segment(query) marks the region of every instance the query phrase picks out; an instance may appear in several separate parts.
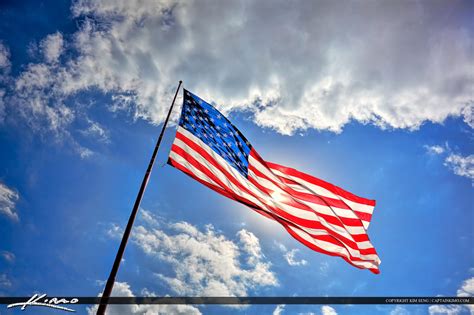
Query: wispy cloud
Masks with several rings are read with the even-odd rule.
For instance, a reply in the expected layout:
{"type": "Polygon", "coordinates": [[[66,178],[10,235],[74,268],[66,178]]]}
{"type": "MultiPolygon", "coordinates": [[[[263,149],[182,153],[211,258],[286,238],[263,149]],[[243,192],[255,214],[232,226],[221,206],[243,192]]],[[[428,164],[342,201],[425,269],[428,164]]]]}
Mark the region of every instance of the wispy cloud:
{"type": "Polygon", "coordinates": [[[0,70],[4,70],[7,69],[11,66],[10,59],[10,52],[8,48],[0,41],[0,70]]]}
{"type": "Polygon", "coordinates": [[[94,154],[94,152],[86,147],[78,146],[76,149],[77,153],[78,152],[81,159],[87,159],[93,156],[94,154]]]}
{"type": "Polygon", "coordinates": [[[273,315],[281,315],[283,312],[285,308],[285,304],[279,304],[281,305],[277,305],[272,314],[273,315]]]}
{"type": "Polygon", "coordinates": [[[471,103],[470,106],[466,106],[463,110],[463,112],[464,122],[470,126],[472,128],[474,128],[474,104],[471,103]]]}
{"type": "MultiPolygon", "coordinates": [[[[196,315],[201,314],[198,308],[190,305],[138,305],[134,304],[128,305],[122,305],[112,304],[107,307],[107,314],[123,314],[136,315],[159,314],[163,315],[172,314],[185,314],[196,315]]],[[[123,297],[135,297],[130,285],[126,282],[116,282],[112,291],[112,296],[123,297]]],[[[89,315],[96,314],[98,306],[88,307],[87,311],[89,315]]],[[[145,289],[141,291],[142,296],[158,296],[145,289]]]]}
{"type": "Polygon", "coordinates": [[[474,155],[463,156],[456,154],[450,154],[445,160],[444,164],[448,167],[457,175],[469,178],[469,179],[474,180],[474,155]]]}
{"type": "Polygon", "coordinates": [[[454,152],[446,142],[444,146],[438,145],[425,145],[424,147],[429,154],[434,155],[440,155],[444,156],[444,165],[453,171],[454,174],[464,177],[468,178],[472,181],[474,181],[474,155],[467,155],[465,156],[454,152]]]}
{"type": "Polygon", "coordinates": [[[275,245],[279,248],[279,250],[283,252],[283,256],[288,264],[291,266],[303,266],[308,264],[307,260],[302,259],[298,260],[295,256],[299,250],[298,249],[294,249],[288,250],[285,245],[275,241],[275,245]]]}
{"type": "Polygon", "coordinates": [[[54,63],[58,62],[58,60],[64,49],[64,42],[62,34],[60,32],[56,32],[56,33],[48,35],[48,36],[40,42],[40,47],[43,53],[45,61],[49,63],[54,63]]]}
{"type": "Polygon", "coordinates": [[[147,209],[140,208],[139,212],[140,214],[140,219],[144,221],[147,225],[152,227],[156,227],[159,225],[159,221],[158,220],[150,211],[146,210],[147,209]]]}
{"type": "Polygon", "coordinates": [[[10,52],[8,48],[0,41],[0,124],[4,122],[5,114],[6,116],[5,109],[6,105],[4,99],[6,93],[6,89],[2,87],[6,81],[7,75],[10,70],[11,63],[10,62],[10,52]]]}
{"type": "Polygon", "coordinates": [[[14,221],[19,221],[19,217],[15,208],[17,200],[19,199],[19,195],[17,191],[0,182],[0,213],[6,216],[10,219],[14,221]]]}
{"type": "MultiPolygon", "coordinates": [[[[48,36],[39,43],[42,54],[43,62],[24,64],[23,70],[15,76],[9,75],[10,59],[9,49],[0,42],[0,84],[6,88],[0,88],[0,124],[12,124],[16,126],[20,123],[26,127],[41,139],[60,144],[65,144],[83,159],[91,157],[93,152],[81,145],[73,135],[72,123],[84,115],[77,115],[82,110],[77,106],[73,106],[76,102],[69,103],[68,98],[73,94],[63,93],[57,86],[60,73],[66,69],[64,65],[60,63],[58,59],[63,51],[64,40],[60,32],[48,36]]],[[[105,130],[98,130],[100,126],[90,125],[88,132],[93,133],[102,141],[106,139],[107,134],[105,130]]]]}
{"type": "Polygon", "coordinates": [[[321,311],[322,315],[337,315],[337,314],[336,310],[332,307],[327,305],[325,305],[321,307],[321,311]]]}
{"type": "MultiPolygon", "coordinates": [[[[474,314],[474,306],[470,305],[465,306],[459,305],[431,305],[428,309],[430,315],[441,314],[455,315],[463,313],[467,308],[471,312],[469,313],[474,314]]],[[[457,291],[457,296],[462,297],[470,297],[474,296],[474,277],[471,277],[463,282],[460,287],[457,291]]]]}
{"type": "Polygon", "coordinates": [[[445,148],[444,147],[439,145],[435,145],[429,146],[430,145],[425,145],[424,147],[429,154],[432,154],[437,155],[441,154],[445,152],[445,148]]]}
{"type": "Polygon", "coordinates": [[[408,315],[410,314],[406,308],[400,305],[396,305],[390,312],[390,315],[408,315]]]}
{"type": "Polygon", "coordinates": [[[106,232],[107,236],[113,239],[121,239],[123,234],[123,229],[118,225],[112,222],[106,232]]]}
{"type": "Polygon", "coordinates": [[[284,256],[286,260],[290,266],[302,266],[307,265],[307,261],[303,259],[297,260],[295,257],[296,253],[300,250],[296,249],[293,249],[284,254],[284,256]]]}
{"type": "Polygon", "coordinates": [[[99,142],[108,143],[110,142],[109,133],[106,129],[97,122],[87,119],[88,126],[87,128],[80,131],[83,135],[89,137],[93,138],[99,142]]]}
{"type": "MultiPolygon", "coordinates": [[[[470,297],[474,296],[474,277],[471,277],[463,282],[461,286],[457,291],[457,296],[462,297],[470,297]]],[[[466,306],[470,309],[471,314],[473,314],[474,312],[474,306],[472,305],[471,305],[466,306]]]]}
{"type": "Polygon", "coordinates": [[[15,257],[14,253],[7,251],[2,251],[1,250],[0,255],[3,259],[9,263],[13,263],[14,262],[16,257],[15,257]]]}
{"type": "Polygon", "coordinates": [[[327,276],[330,269],[330,264],[327,262],[321,262],[319,266],[319,271],[321,275],[326,276],[327,276]]]}
{"type": "Polygon", "coordinates": [[[0,288],[10,288],[12,285],[12,283],[8,276],[5,274],[0,274],[0,288]]]}
{"type": "Polygon", "coordinates": [[[462,310],[463,312],[463,307],[459,305],[431,305],[428,310],[430,315],[435,315],[439,314],[448,315],[456,315],[461,314],[462,310]]]}

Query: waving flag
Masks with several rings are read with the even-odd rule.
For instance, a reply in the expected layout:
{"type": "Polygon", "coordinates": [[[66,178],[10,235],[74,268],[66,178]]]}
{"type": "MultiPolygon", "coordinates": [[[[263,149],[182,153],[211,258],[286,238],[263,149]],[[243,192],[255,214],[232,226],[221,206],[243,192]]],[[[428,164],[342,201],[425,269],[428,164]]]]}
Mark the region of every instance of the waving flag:
{"type": "Polygon", "coordinates": [[[380,260],[366,233],[376,201],[360,197],[322,180],[291,168],[263,160],[249,142],[235,126],[215,108],[194,94],[184,89],[183,107],[176,136],[167,162],[201,183],[223,195],[246,205],[261,214],[281,224],[293,237],[313,250],[333,256],[339,256],[356,267],[378,273],[380,260]]]}

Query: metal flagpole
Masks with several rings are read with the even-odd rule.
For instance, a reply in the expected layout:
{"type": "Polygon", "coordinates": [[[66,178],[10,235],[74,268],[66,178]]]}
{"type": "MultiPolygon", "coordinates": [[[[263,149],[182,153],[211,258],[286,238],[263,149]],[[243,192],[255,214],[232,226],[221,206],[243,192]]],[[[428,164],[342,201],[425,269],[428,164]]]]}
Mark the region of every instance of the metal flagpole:
{"type": "Polygon", "coordinates": [[[147,169],[142,182],[131,213],[125,230],[111,271],[101,298],[99,307],[96,314],[99,315],[104,315],[107,307],[107,305],[115,280],[125,249],[137,213],[152,170],[155,159],[167,124],[170,116],[178,93],[182,83],[182,81],[180,80],[171,105],[155,147],[147,169]]]}

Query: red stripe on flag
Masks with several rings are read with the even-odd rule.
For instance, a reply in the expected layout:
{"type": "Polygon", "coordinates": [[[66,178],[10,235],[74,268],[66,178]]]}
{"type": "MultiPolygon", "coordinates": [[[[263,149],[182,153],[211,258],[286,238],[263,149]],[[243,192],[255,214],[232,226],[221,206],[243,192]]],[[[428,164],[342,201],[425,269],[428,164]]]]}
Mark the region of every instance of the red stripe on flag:
{"type": "Polygon", "coordinates": [[[366,206],[375,206],[375,201],[356,196],[338,187],[301,172],[272,163],[266,162],[252,149],[249,155],[261,164],[261,168],[268,176],[249,162],[249,174],[246,178],[240,173],[234,172],[232,167],[214,151],[199,139],[183,128],[179,127],[176,137],[179,141],[173,144],[171,151],[178,160],[182,160],[186,165],[181,164],[170,156],[169,163],[204,185],[223,195],[246,205],[261,214],[280,223],[293,237],[315,251],[334,256],[339,256],[357,268],[368,269],[375,273],[379,273],[378,266],[380,261],[375,250],[371,244],[361,220],[369,222],[371,217],[370,213],[354,210],[342,200],[305,192],[304,186],[297,182],[274,173],[272,169],[298,178],[323,188],[332,193],[354,203],[355,207],[359,204],[366,206]],[[198,177],[208,178],[209,182],[198,177]],[[303,237],[297,233],[303,233],[303,237]]]}
{"type": "Polygon", "coordinates": [[[292,168],[269,162],[265,162],[270,168],[277,169],[284,173],[297,177],[321,187],[323,187],[337,195],[341,196],[345,198],[354,202],[368,205],[376,207],[376,201],[357,196],[339,187],[320,179],[304,173],[292,168]]]}

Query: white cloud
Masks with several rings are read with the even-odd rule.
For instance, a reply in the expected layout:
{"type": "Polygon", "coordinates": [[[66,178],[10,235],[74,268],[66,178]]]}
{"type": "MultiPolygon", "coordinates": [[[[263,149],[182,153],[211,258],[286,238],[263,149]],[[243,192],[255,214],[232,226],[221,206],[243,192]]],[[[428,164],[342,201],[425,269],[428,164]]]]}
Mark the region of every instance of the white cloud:
{"type": "Polygon", "coordinates": [[[409,315],[409,314],[408,310],[404,307],[400,305],[398,305],[390,311],[390,315],[409,315]]]}
{"type": "Polygon", "coordinates": [[[160,272],[155,272],[156,276],[169,285],[174,294],[182,295],[213,296],[245,296],[252,290],[267,286],[275,286],[279,284],[274,273],[270,269],[271,263],[265,262],[258,239],[250,232],[242,230],[237,233],[235,241],[228,239],[223,235],[215,231],[212,225],[207,225],[203,231],[186,222],[162,224],[164,228],[137,226],[134,230],[132,238],[134,243],[147,255],[170,265],[173,270],[172,274],[164,274],[160,272]]]}
{"type": "Polygon", "coordinates": [[[321,262],[319,268],[320,274],[324,276],[327,276],[330,269],[330,266],[328,262],[321,262]]]}
{"type": "Polygon", "coordinates": [[[87,148],[83,147],[78,147],[77,150],[81,159],[85,159],[89,158],[94,155],[94,152],[87,148]]]}
{"type": "Polygon", "coordinates": [[[15,261],[15,257],[14,253],[7,251],[1,251],[0,254],[1,257],[6,261],[10,263],[13,263],[15,261]]]}
{"type": "MultiPolygon", "coordinates": [[[[40,87],[46,95],[54,94],[47,106],[52,109],[60,108],[63,97],[92,88],[111,93],[114,103],[109,108],[113,110],[124,109],[155,123],[162,121],[177,81],[183,79],[186,86],[217,105],[224,112],[246,110],[256,124],[287,134],[311,128],[339,131],[352,120],[387,127],[416,129],[425,121],[440,123],[450,116],[462,116],[469,125],[472,117],[472,98],[474,87],[471,70],[473,66],[471,30],[463,25],[462,18],[444,19],[445,10],[443,2],[360,2],[348,3],[307,1],[294,5],[284,1],[210,2],[169,0],[136,2],[125,0],[78,0],[72,6],[73,15],[82,21],[79,28],[68,45],[75,51],[60,67],[48,63],[51,80],[48,85],[40,87]]],[[[48,60],[57,59],[63,47],[61,33],[48,36],[48,60]]],[[[450,7],[450,14],[455,17],[466,11],[461,2],[450,7]]]]}
{"type": "Polygon", "coordinates": [[[336,310],[333,307],[326,305],[322,306],[321,309],[322,315],[337,315],[337,314],[336,310]]]}
{"type": "Polygon", "coordinates": [[[471,277],[471,278],[464,281],[460,289],[458,289],[457,294],[457,295],[461,297],[465,297],[474,296],[474,277],[471,277]]]}
{"type": "Polygon", "coordinates": [[[94,15],[99,24],[84,27],[76,36],[76,43],[83,54],[83,59],[77,61],[75,71],[83,82],[74,84],[73,90],[81,86],[96,85],[106,90],[133,91],[137,107],[137,114],[157,121],[162,120],[165,108],[156,108],[157,102],[175,82],[167,78],[183,77],[188,86],[219,103],[225,111],[247,108],[253,112],[256,124],[275,129],[282,133],[291,133],[299,129],[315,128],[339,131],[350,119],[400,128],[416,128],[425,120],[441,122],[449,115],[460,115],[472,98],[470,42],[468,30],[455,23],[448,24],[437,22],[438,11],[435,4],[421,8],[413,4],[394,4],[392,10],[378,8],[387,4],[354,4],[350,10],[340,10],[339,4],[302,3],[289,9],[285,4],[268,6],[265,2],[212,4],[213,14],[204,9],[207,5],[195,2],[166,1],[132,4],[127,1],[78,1],[74,7],[75,15],[94,15]],[[412,25],[410,30],[399,25],[412,25]],[[261,106],[250,106],[257,101],[261,106]],[[356,15],[343,13],[357,11],[356,15]],[[90,70],[96,70],[94,79],[90,70]],[[372,22],[367,24],[366,14],[372,22]]]}
{"type": "Polygon", "coordinates": [[[474,155],[463,156],[456,154],[450,154],[445,160],[445,165],[451,169],[457,175],[469,178],[469,179],[474,180],[474,155]]]}
{"type": "Polygon", "coordinates": [[[8,288],[12,286],[12,283],[8,276],[5,274],[0,274],[0,288],[8,288]]]}
{"type": "MultiPolygon", "coordinates": [[[[10,53],[8,48],[0,41],[0,86],[2,86],[6,83],[8,78],[7,75],[10,70],[11,65],[10,60],[10,53]]],[[[0,124],[4,122],[4,118],[6,114],[5,111],[6,103],[5,105],[4,97],[6,93],[6,91],[4,88],[0,88],[0,124]]]]}
{"type": "Polygon", "coordinates": [[[260,244],[258,238],[252,233],[244,229],[241,229],[237,234],[238,237],[240,242],[243,246],[244,252],[248,253],[248,263],[250,264],[254,264],[258,262],[258,261],[262,259],[262,256],[260,244]]]}
{"type": "Polygon", "coordinates": [[[69,96],[61,91],[57,86],[60,79],[58,74],[66,68],[53,60],[60,55],[63,40],[60,32],[49,36],[40,43],[46,63],[31,63],[25,66],[23,71],[15,77],[9,76],[0,77],[0,81],[4,80],[9,85],[8,89],[0,90],[0,123],[16,123],[20,122],[25,125],[26,129],[30,130],[43,139],[48,136],[47,140],[51,143],[50,135],[57,144],[65,144],[82,158],[87,158],[94,154],[91,150],[80,145],[71,134],[71,125],[77,118],[78,107],[71,106],[67,100],[69,96]]]}
{"type": "Polygon", "coordinates": [[[5,104],[4,99],[5,91],[4,89],[0,89],[0,124],[4,122],[5,116],[5,104]]]}
{"type": "Polygon", "coordinates": [[[115,239],[121,239],[123,235],[123,229],[118,225],[114,223],[112,223],[106,233],[110,238],[115,239]]]}
{"type": "Polygon", "coordinates": [[[91,137],[95,139],[100,142],[107,143],[111,142],[110,141],[109,136],[109,132],[102,126],[97,122],[87,119],[87,121],[89,125],[86,129],[82,130],[81,131],[82,134],[86,136],[91,137]]]}
{"type": "MultiPolygon", "coordinates": [[[[472,277],[464,281],[460,289],[457,290],[457,296],[462,297],[470,297],[474,296],[474,277],[472,277]]],[[[471,314],[474,314],[474,307],[473,305],[469,305],[467,306],[470,310],[471,314]]]]}
{"type": "Polygon", "coordinates": [[[58,66],[53,66],[41,64],[31,64],[15,79],[15,94],[9,99],[9,103],[14,106],[10,107],[12,114],[22,117],[29,127],[36,131],[48,130],[56,134],[62,134],[67,131],[67,127],[75,120],[75,114],[74,110],[64,104],[65,96],[54,88],[57,77],[58,66]]]}
{"type": "Polygon", "coordinates": [[[46,38],[41,41],[40,46],[42,50],[46,62],[50,63],[54,63],[58,62],[58,59],[62,53],[64,48],[64,42],[62,34],[60,32],[56,32],[56,33],[48,35],[46,38]]]}
{"type": "Polygon", "coordinates": [[[0,41],[0,70],[9,69],[11,65],[10,60],[10,53],[8,48],[0,41]]]}
{"type": "Polygon", "coordinates": [[[283,312],[285,308],[285,304],[279,304],[281,305],[277,305],[277,306],[274,310],[272,314],[275,315],[281,315],[283,312]]]}
{"type": "Polygon", "coordinates": [[[428,153],[432,154],[437,155],[441,154],[445,152],[445,148],[441,146],[437,145],[430,146],[426,145],[424,147],[428,153]]]}
{"type": "Polygon", "coordinates": [[[474,104],[471,103],[471,106],[466,106],[463,111],[462,113],[464,118],[464,122],[470,126],[472,128],[474,128],[474,104]]]}
{"type": "Polygon", "coordinates": [[[275,245],[277,246],[279,250],[283,252],[283,256],[287,262],[290,266],[298,266],[307,265],[308,262],[304,259],[298,260],[295,257],[296,253],[300,251],[297,249],[288,250],[284,244],[274,241],[275,245]]]}
{"type": "Polygon", "coordinates": [[[18,192],[11,188],[0,182],[0,214],[6,215],[10,219],[14,221],[19,221],[19,217],[15,208],[16,203],[19,198],[18,192]]]}
{"type": "Polygon", "coordinates": [[[296,249],[293,249],[284,254],[284,256],[286,260],[290,266],[298,266],[307,265],[307,261],[303,259],[299,260],[298,261],[295,257],[296,253],[300,250],[296,249]]]}
{"type": "Polygon", "coordinates": [[[453,171],[454,174],[461,176],[466,177],[474,181],[474,155],[464,156],[454,152],[449,145],[447,141],[444,146],[436,145],[424,145],[424,147],[429,154],[434,155],[440,155],[444,156],[444,165],[453,171]]]}
{"type": "Polygon", "coordinates": [[[456,315],[461,313],[463,309],[463,307],[459,305],[430,305],[428,309],[430,315],[440,314],[451,315],[456,315]]]}
{"type": "Polygon", "coordinates": [[[139,211],[140,215],[140,219],[144,221],[147,225],[152,226],[158,226],[159,224],[158,220],[155,217],[151,212],[142,208],[140,208],[139,211]]]}
{"type": "Polygon", "coordinates": [[[275,245],[280,251],[285,252],[287,251],[287,249],[285,245],[279,242],[275,241],[274,242],[275,245]]]}
{"type": "MultiPolygon", "coordinates": [[[[469,309],[471,314],[474,314],[474,306],[470,305],[462,306],[464,305],[431,305],[428,309],[430,315],[439,314],[455,315],[460,314],[467,308],[469,309]]],[[[471,277],[463,282],[461,286],[457,291],[457,297],[470,297],[474,296],[474,277],[471,277]]]]}
{"type": "MultiPolygon", "coordinates": [[[[129,305],[122,305],[112,304],[108,305],[106,314],[122,314],[139,315],[162,314],[201,314],[198,308],[190,305],[137,305],[133,304],[129,305]]],[[[118,297],[133,297],[135,296],[129,284],[125,282],[115,282],[113,290],[111,295],[118,297]]],[[[96,314],[98,306],[86,308],[89,315],[96,314]]],[[[146,289],[141,292],[146,294],[143,296],[157,296],[154,294],[150,294],[146,289]]]]}

